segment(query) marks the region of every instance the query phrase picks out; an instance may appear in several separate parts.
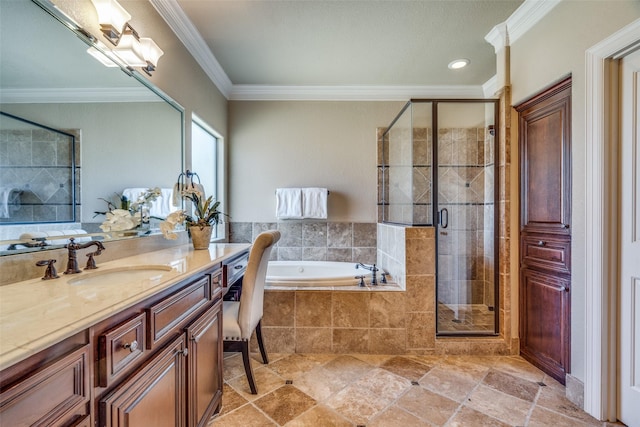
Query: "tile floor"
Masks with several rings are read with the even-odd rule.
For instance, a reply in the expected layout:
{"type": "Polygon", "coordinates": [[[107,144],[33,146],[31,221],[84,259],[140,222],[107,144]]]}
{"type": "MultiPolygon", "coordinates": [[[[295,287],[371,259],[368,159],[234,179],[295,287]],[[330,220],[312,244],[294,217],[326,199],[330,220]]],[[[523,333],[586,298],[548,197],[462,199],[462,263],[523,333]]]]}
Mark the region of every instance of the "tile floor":
{"type": "Polygon", "coordinates": [[[209,427],[285,426],[289,427],[360,426],[372,427],[451,426],[621,426],[595,420],[566,399],[563,386],[519,357],[419,356],[404,356],[313,354],[270,354],[270,364],[262,365],[257,354],[253,363],[259,394],[250,395],[240,354],[224,354],[224,390],[221,413],[210,422],[209,427]]]}

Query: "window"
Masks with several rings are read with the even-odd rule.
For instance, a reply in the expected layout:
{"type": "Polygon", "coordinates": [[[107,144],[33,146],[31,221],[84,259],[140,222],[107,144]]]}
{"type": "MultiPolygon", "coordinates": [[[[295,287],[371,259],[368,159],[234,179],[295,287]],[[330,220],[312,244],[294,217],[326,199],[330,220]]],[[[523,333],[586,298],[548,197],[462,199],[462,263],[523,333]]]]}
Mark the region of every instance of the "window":
{"type": "MultiPolygon", "coordinates": [[[[219,162],[221,149],[221,138],[216,132],[194,114],[192,119],[191,154],[191,170],[197,174],[206,192],[206,197],[212,196],[217,201],[221,201],[222,189],[220,172],[222,168],[219,162]]],[[[220,224],[212,233],[212,239],[224,237],[224,225],[220,224]]]]}

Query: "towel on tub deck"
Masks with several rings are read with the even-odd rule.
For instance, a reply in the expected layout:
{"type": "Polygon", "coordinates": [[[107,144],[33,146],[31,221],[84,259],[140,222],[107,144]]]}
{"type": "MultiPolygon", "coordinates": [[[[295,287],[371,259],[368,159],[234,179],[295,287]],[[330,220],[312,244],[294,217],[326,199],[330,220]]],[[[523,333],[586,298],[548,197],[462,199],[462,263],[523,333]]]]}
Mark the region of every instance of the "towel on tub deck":
{"type": "Polygon", "coordinates": [[[276,191],[276,217],[279,219],[302,219],[302,189],[298,188],[278,188],[276,191]]]}
{"type": "Polygon", "coordinates": [[[327,198],[328,192],[327,188],[302,188],[303,212],[303,218],[323,219],[327,219],[327,198]]]}

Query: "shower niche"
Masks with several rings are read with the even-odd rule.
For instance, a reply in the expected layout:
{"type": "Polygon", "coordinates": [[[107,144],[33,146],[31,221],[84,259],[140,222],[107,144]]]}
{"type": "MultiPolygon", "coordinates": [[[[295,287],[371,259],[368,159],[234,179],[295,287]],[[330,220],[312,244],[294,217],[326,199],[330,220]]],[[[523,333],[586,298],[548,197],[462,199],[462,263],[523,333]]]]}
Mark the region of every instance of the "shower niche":
{"type": "Polygon", "coordinates": [[[453,100],[411,99],[382,134],[380,147],[378,171],[379,177],[379,222],[411,227],[430,226],[435,228],[436,244],[436,329],[438,335],[494,335],[498,334],[497,218],[498,183],[496,171],[498,100],[453,100]]]}

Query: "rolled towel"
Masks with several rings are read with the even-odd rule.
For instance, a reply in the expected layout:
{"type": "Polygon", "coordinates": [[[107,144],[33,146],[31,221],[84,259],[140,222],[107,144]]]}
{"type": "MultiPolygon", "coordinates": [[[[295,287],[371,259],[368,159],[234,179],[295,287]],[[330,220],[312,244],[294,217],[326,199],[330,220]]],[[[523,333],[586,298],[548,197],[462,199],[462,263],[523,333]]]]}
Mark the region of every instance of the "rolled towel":
{"type": "Polygon", "coordinates": [[[278,188],[276,191],[276,217],[279,219],[302,219],[302,190],[299,188],[278,188]]]}

